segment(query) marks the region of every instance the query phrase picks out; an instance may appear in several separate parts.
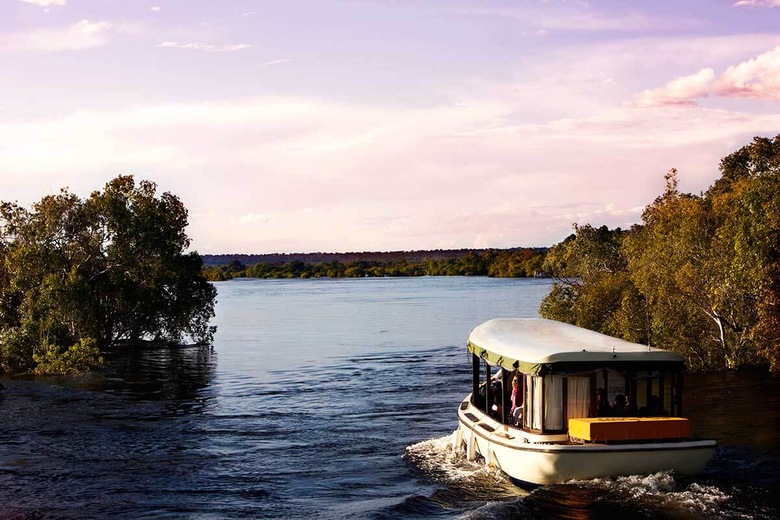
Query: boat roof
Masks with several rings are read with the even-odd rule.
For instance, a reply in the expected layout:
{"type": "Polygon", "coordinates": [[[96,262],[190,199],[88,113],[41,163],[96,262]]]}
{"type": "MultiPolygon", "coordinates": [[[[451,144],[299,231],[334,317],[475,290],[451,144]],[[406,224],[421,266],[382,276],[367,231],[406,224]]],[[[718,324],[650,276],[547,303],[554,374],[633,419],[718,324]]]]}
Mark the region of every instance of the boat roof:
{"type": "Polygon", "coordinates": [[[500,365],[511,370],[517,369],[527,373],[540,373],[543,366],[558,363],[598,363],[643,362],[653,364],[660,362],[682,363],[685,359],[678,353],[630,342],[569,324],[552,320],[527,318],[492,319],[474,328],[469,336],[468,349],[492,364],[500,365]]]}

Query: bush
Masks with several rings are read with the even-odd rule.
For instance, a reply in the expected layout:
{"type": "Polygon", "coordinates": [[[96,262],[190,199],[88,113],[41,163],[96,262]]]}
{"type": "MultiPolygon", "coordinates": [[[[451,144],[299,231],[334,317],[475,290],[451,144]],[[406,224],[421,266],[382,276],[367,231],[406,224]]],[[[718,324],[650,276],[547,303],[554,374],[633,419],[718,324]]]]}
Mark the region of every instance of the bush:
{"type": "Polygon", "coordinates": [[[90,338],[82,338],[79,342],[62,351],[58,346],[51,344],[44,345],[41,349],[41,353],[36,353],[32,355],[36,365],[33,372],[37,375],[62,375],[80,373],[103,365],[104,361],[94,339],[90,338]]]}

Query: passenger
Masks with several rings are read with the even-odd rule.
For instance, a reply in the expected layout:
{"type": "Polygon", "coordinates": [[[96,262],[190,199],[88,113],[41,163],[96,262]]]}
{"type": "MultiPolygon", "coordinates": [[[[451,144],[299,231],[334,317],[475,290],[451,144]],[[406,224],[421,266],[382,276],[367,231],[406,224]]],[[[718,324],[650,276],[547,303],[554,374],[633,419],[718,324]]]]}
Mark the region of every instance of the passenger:
{"type": "Polygon", "coordinates": [[[491,409],[490,414],[495,420],[501,421],[503,415],[502,398],[501,383],[497,382],[494,382],[491,387],[492,397],[492,405],[491,409]]]}
{"type": "Polygon", "coordinates": [[[638,412],[634,398],[633,400],[630,395],[626,395],[626,415],[631,416],[637,416],[638,412]]]}
{"type": "Polygon", "coordinates": [[[521,424],[523,407],[521,399],[522,399],[519,381],[518,377],[516,375],[512,380],[512,390],[510,400],[511,409],[510,410],[512,424],[516,425],[516,426],[521,424]]]}
{"type": "Polygon", "coordinates": [[[486,404],[486,385],[482,383],[479,387],[478,395],[475,404],[477,408],[485,412],[486,412],[485,408],[486,404]]]}
{"type": "Polygon", "coordinates": [[[626,397],[622,394],[616,395],[614,403],[612,407],[611,414],[613,416],[619,417],[622,416],[626,416],[628,412],[627,405],[626,397]]]}
{"type": "Polygon", "coordinates": [[[668,416],[668,412],[664,410],[660,399],[657,395],[653,395],[649,398],[648,406],[640,408],[640,415],[647,416],[668,416]]]}
{"type": "Polygon", "coordinates": [[[602,417],[611,415],[611,411],[609,406],[604,388],[598,388],[596,392],[595,411],[595,415],[598,417],[602,417]]]}

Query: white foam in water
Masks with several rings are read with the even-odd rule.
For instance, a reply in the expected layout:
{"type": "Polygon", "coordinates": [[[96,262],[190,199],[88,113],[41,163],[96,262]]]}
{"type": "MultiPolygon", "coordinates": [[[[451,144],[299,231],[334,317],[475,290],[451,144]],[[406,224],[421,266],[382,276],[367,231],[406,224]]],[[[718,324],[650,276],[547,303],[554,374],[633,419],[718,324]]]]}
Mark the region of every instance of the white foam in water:
{"type": "Polygon", "coordinates": [[[510,519],[514,520],[522,518],[539,518],[532,514],[524,505],[522,500],[511,500],[513,501],[495,502],[489,502],[479,508],[465,512],[457,517],[460,520],[491,520],[510,519]]]}
{"type": "MultiPolygon", "coordinates": [[[[711,518],[729,517],[734,518],[733,513],[725,513],[722,508],[732,497],[714,486],[709,486],[693,483],[685,489],[680,490],[676,489],[676,482],[671,472],[659,472],[654,474],[643,476],[638,475],[613,478],[603,478],[578,482],[582,484],[605,489],[610,500],[616,499],[638,501],[652,509],[662,508],[667,510],[674,509],[704,514],[711,518]]],[[[741,516],[741,518],[750,519],[750,516],[741,516]]]]}
{"type": "Polygon", "coordinates": [[[498,483],[505,484],[509,482],[503,473],[498,469],[486,466],[482,460],[468,461],[463,450],[454,452],[451,447],[451,435],[438,438],[434,438],[411,445],[406,448],[405,457],[421,469],[432,476],[448,482],[461,482],[466,480],[490,478],[498,483]]]}

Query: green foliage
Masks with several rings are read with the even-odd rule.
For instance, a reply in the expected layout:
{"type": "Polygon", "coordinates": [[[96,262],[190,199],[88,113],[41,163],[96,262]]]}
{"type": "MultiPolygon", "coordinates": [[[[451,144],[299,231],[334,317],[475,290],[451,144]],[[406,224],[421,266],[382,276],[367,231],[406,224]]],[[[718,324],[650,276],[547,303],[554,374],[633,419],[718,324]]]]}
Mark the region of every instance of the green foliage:
{"type": "Polygon", "coordinates": [[[63,189],[59,194],[46,196],[29,210],[10,202],[0,205],[0,346],[2,370],[10,372],[44,371],[51,366],[62,372],[61,364],[69,360],[76,366],[85,367],[98,359],[83,355],[85,348],[79,347],[70,354],[72,346],[94,341],[98,349],[109,349],[123,342],[137,342],[142,340],[181,341],[185,336],[199,342],[210,342],[214,333],[208,323],[213,314],[216,291],[201,274],[202,262],[197,253],[184,253],[190,242],[184,231],[187,224],[187,212],[180,200],[168,192],[156,197],[155,183],[143,181],[136,185],[131,176],[120,176],[108,183],[103,192],[95,192],[85,201],[63,189]]]}
{"type": "Polygon", "coordinates": [[[282,262],[274,264],[260,263],[245,267],[238,262],[220,266],[207,266],[203,268],[204,277],[212,281],[223,281],[238,277],[261,278],[348,278],[371,277],[440,276],[531,277],[540,273],[545,254],[544,250],[525,248],[509,250],[490,250],[479,253],[473,251],[458,259],[436,260],[428,260],[420,262],[411,262],[404,259],[384,262],[377,261],[329,262],[305,263],[300,261],[282,262]]]}
{"type": "Polygon", "coordinates": [[[575,233],[559,244],[551,248],[543,264],[543,269],[552,274],[556,281],[550,294],[544,298],[540,310],[541,317],[575,324],[579,326],[638,341],[644,341],[647,336],[647,324],[644,318],[645,301],[628,276],[621,246],[627,233],[619,229],[610,230],[605,226],[595,228],[589,225],[575,226],[575,233]]]}
{"type": "Polygon", "coordinates": [[[33,353],[33,360],[36,365],[33,373],[38,374],[64,375],[84,372],[103,365],[103,358],[95,340],[91,338],[83,338],[78,342],[63,351],[59,346],[51,344],[41,345],[39,353],[33,353]]]}
{"type": "Polygon", "coordinates": [[[641,223],[627,232],[575,225],[575,234],[550,249],[543,267],[559,279],[556,287],[542,304],[541,315],[573,323],[638,342],[645,342],[684,353],[691,368],[698,369],[734,368],[745,365],[767,365],[774,371],[780,371],[780,135],[773,139],[755,138],[753,142],[723,159],[721,163],[721,177],[701,196],[679,193],[676,169],[666,175],[667,186],[663,194],[644,210],[641,223]]]}
{"type": "Polygon", "coordinates": [[[574,310],[575,304],[577,300],[579,286],[559,283],[555,283],[552,288],[550,293],[542,300],[539,313],[544,318],[560,321],[573,324],[577,322],[577,317],[574,310]]]}

